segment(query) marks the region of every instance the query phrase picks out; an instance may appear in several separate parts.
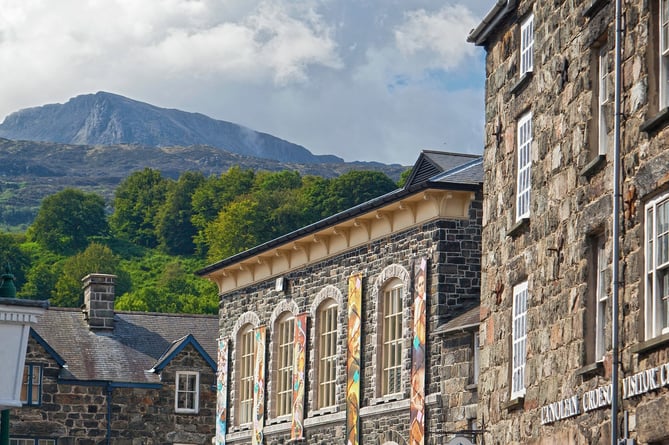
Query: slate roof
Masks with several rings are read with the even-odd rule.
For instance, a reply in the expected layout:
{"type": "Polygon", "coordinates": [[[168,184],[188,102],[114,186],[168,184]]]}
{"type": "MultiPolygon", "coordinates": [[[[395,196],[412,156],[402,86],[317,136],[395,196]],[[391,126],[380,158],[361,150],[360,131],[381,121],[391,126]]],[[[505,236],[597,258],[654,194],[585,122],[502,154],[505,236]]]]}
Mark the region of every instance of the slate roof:
{"type": "Polygon", "coordinates": [[[60,378],[65,380],[102,381],[147,384],[160,382],[159,376],[151,370],[179,340],[192,336],[193,345],[209,356],[204,358],[214,365],[217,356],[218,316],[182,314],[166,314],[117,311],[115,315],[115,326],[113,331],[90,330],[81,310],[77,309],[51,307],[33,328],[38,335],[65,364],[61,372],[60,378]]]}
{"type": "Polygon", "coordinates": [[[477,306],[461,314],[455,318],[443,324],[435,329],[434,334],[441,334],[458,331],[472,330],[478,327],[480,323],[480,307],[477,306]]]}
{"type": "MultiPolygon", "coordinates": [[[[414,165],[412,173],[408,179],[405,187],[427,181],[435,181],[437,176],[454,172],[467,165],[480,160],[482,164],[482,157],[478,155],[444,152],[429,150],[424,150],[414,165]]],[[[476,178],[473,176],[467,179],[467,183],[476,182],[476,178]]],[[[452,182],[461,182],[456,178],[452,178],[452,182]]],[[[482,168],[481,170],[480,182],[482,181],[482,168]]]]}

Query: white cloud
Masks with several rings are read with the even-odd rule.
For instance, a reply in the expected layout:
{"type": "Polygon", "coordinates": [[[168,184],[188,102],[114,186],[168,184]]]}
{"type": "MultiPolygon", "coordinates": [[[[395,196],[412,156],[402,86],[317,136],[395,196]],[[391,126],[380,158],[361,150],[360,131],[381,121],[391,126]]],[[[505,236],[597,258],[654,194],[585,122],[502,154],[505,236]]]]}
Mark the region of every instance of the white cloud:
{"type": "Polygon", "coordinates": [[[456,67],[467,57],[471,57],[475,52],[474,46],[466,43],[466,38],[471,29],[475,27],[477,22],[470,10],[460,5],[446,6],[432,15],[423,9],[405,12],[405,21],[395,32],[395,37],[400,53],[407,55],[412,55],[422,51],[427,51],[438,56],[432,62],[446,69],[452,69],[456,67]]]}

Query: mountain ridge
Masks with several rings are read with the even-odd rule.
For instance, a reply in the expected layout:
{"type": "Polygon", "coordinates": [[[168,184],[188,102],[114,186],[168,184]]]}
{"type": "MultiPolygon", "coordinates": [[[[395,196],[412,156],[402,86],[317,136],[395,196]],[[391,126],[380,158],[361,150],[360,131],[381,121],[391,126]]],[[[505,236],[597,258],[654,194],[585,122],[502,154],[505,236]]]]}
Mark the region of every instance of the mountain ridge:
{"type": "Polygon", "coordinates": [[[205,145],[159,147],[142,146],[137,144],[91,145],[60,144],[51,142],[19,141],[0,138],[0,230],[25,230],[35,217],[42,199],[67,187],[72,187],[102,195],[108,204],[112,202],[114,190],[132,172],[148,167],[160,171],[163,176],[175,179],[184,171],[200,171],[206,176],[222,174],[235,165],[245,169],[273,171],[290,170],[297,171],[302,175],[312,175],[331,178],[353,170],[370,170],[381,171],[396,181],[407,167],[371,162],[312,163],[300,164],[246,156],[205,145]]]}
{"type": "Polygon", "coordinates": [[[63,104],[50,104],[22,109],[8,115],[0,125],[0,137],[8,139],[83,145],[136,144],[155,147],[205,145],[218,148],[234,153],[285,162],[312,163],[340,163],[344,160],[334,155],[315,155],[306,148],[267,133],[259,132],[243,126],[226,121],[214,119],[200,113],[187,112],[172,108],[162,108],[112,93],[100,91],[93,94],[83,94],[72,98],[63,104]]]}

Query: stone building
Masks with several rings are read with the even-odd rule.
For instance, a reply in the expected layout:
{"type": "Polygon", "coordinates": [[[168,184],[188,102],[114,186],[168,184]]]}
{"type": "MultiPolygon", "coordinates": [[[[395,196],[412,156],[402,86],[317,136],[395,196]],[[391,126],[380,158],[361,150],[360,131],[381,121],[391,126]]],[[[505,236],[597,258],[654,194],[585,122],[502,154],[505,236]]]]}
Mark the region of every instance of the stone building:
{"type": "Polygon", "coordinates": [[[475,375],[480,271],[481,157],[424,150],[404,187],[202,269],[196,273],[217,283],[220,294],[220,328],[218,374],[217,444],[278,444],[292,442],[315,444],[438,444],[476,429],[476,384],[475,375]]]}
{"type": "Polygon", "coordinates": [[[626,0],[622,3],[620,135],[620,172],[614,177],[614,132],[616,44],[615,4],[613,0],[564,1],[498,0],[468,40],[486,49],[486,76],[483,228],[482,232],[481,367],[479,382],[479,420],[485,444],[611,444],[612,387],[618,387],[618,436],[640,444],[669,444],[669,391],[669,299],[669,149],[669,83],[669,0],[626,0]],[[619,379],[612,386],[612,294],[618,288],[619,379]],[[614,231],[614,179],[620,186],[620,223],[614,231]],[[613,234],[617,232],[621,254],[614,257],[613,234]],[[619,277],[614,287],[611,276],[617,264],[619,277]]]}
{"type": "Polygon", "coordinates": [[[50,308],[31,331],[26,358],[25,373],[21,396],[24,407],[11,410],[10,445],[72,445],[113,444],[117,445],[210,444],[215,431],[216,381],[216,341],[218,321],[216,316],[130,312],[114,311],[115,288],[113,275],[91,274],[84,278],[85,302],[82,309],[50,308]]]}

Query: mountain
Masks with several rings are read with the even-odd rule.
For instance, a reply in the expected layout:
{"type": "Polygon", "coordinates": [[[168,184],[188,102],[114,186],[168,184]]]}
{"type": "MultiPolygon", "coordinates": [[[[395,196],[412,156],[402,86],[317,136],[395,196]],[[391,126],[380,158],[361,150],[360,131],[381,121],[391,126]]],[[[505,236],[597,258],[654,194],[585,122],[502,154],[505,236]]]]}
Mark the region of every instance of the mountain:
{"type": "Polygon", "coordinates": [[[162,108],[107,92],[76,96],[64,104],[52,104],[19,110],[7,116],[0,126],[0,137],[10,139],[85,145],[135,144],[154,147],[204,145],[243,155],[280,161],[308,164],[313,163],[342,163],[342,159],[332,155],[314,155],[304,147],[262,132],[258,132],[233,123],[213,119],[202,114],[162,108]]]}
{"type": "Polygon", "coordinates": [[[217,148],[203,145],[159,147],[123,144],[109,145],[78,145],[47,142],[17,141],[0,138],[0,230],[24,230],[34,219],[42,199],[67,187],[72,187],[102,195],[110,205],[116,186],[132,172],[148,167],[161,171],[164,176],[176,179],[185,171],[199,171],[206,175],[219,175],[236,165],[244,169],[275,171],[294,170],[303,175],[315,175],[327,178],[335,177],[351,170],[369,170],[382,171],[396,182],[406,167],[369,162],[292,163],[241,155],[217,148]]]}

